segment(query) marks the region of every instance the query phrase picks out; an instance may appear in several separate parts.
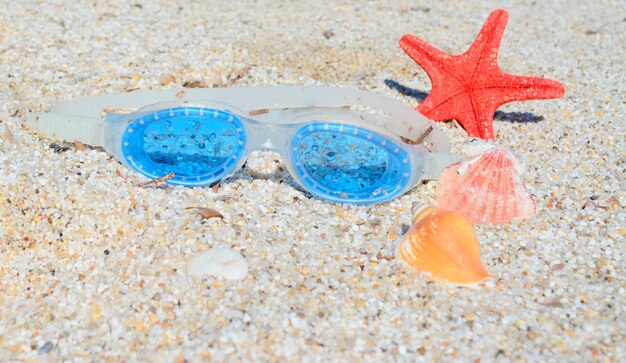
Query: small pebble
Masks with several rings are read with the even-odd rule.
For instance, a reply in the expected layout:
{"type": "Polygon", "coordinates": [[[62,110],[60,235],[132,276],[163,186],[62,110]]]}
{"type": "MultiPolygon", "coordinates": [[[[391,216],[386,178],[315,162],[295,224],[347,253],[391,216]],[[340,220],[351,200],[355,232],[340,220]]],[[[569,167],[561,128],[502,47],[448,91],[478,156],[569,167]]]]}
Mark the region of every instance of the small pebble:
{"type": "Polygon", "coordinates": [[[53,348],[53,344],[49,341],[46,341],[38,350],[38,354],[41,355],[48,354],[51,350],[53,348]]]}

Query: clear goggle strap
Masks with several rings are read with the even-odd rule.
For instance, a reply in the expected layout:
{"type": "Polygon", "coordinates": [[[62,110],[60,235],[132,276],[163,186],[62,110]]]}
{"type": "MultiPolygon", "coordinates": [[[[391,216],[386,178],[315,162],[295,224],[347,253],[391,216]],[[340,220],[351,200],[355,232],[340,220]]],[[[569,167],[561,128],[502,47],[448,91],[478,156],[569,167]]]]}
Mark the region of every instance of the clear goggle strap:
{"type": "Polygon", "coordinates": [[[207,101],[228,104],[249,113],[254,110],[267,109],[269,114],[262,119],[268,122],[279,122],[280,112],[276,113],[276,118],[271,110],[285,108],[332,108],[355,107],[371,108],[382,111],[382,115],[370,114],[364,111],[359,111],[365,121],[413,141],[419,138],[429,127],[434,126],[425,141],[433,152],[449,152],[450,144],[444,134],[430,121],[416,111],[395,100],[369,92],[335,87],[312,86],[294,87],[263,87],[204,89],[179,89],[131,92],[98,96],[62,103],[51,108],[49,112],[29,116],[26,121],[29,126],[46,137],[70,141],[78,140],[96,146],[102,146],[109,135],[100,135],[107,132],[106,123],[101,119],[106,109],[138,109],[157,103],[177,101],[182,104],[207,101]]]}
{"type": "Polygon", "coordinates": [[[466,159],[464,156],[445,153],[428,153],[425,162],[424,170],[424,174],[422,176],[422,180],[435,180],[439,178],[444,169],[451,165],[466,159]]]}

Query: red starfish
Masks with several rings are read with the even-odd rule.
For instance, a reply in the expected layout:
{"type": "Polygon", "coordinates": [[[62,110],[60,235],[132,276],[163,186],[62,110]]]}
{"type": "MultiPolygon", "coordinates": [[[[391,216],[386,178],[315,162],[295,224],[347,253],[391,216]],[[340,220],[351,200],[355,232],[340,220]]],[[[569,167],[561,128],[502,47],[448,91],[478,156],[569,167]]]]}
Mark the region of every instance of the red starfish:
{"type": "Polygon", "coordinates": [[[506,10],[498,9],[491,13],[471,47],[465,53],[458,55],[451,55],[435,48],[424,41],[412,35],[404,35],[400,41],[400,47],[426,71],[432,83],[432,91],[424,101],[416,109],[427,117],[436,121],[457,120],[470,136],[490,140],[495,139],[492,124],[494,115],[498,107],[504,103],[520,100],[556,98],[562,97],[565,92],[564,86],[558,82],[543,78],[517,76],[504,73],[498,67],[498,50],[508,17],[506,10]]]}

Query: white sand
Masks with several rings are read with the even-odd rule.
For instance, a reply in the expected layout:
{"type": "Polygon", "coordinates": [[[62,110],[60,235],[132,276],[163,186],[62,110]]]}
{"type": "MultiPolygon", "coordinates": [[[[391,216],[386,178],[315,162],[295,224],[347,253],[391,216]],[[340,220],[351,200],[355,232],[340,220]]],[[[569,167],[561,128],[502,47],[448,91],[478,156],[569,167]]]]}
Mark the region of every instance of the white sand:
{"type": "MultiPolygon", "coordinates": [[[[0,134],[8,124],[18,144],[3,140],[0,153],[0,360],[141,361],[259,360],[264,361],[498,361],[626,361],[624,250],[626,221],[624,105],[626,77],[624,63],[626,7],[621,1],[571,1],[486,3],[482,1],[405,3],[375,1],[357,5],[342,0],[318,7],[317,2],[231,2],[93,1],[66,2],[5,1],[0,18],[0,134]],[[563,99],[509,104],[500,109],[507,112],[529,112],[546,118],[538,123],[494,122],[499,144],[527,158],[529,188],[537,203],[538,215],[532,221],[476,228],[485,265],[496,281],[479,289],[454,288],[405,271],[392,257],[396,239],[409,222],[413,202],[433,202],[435,182],[431,182],[387,204],[372,207],[337,205],[306,197],[292,182],[275,153],[257,153],[241,171],[215,191],[208,188],[160,187],[140,188],[132,182],[146,180],[124,168],[102,151],[70,149],[59,153],[22,126],[25,115],[67,99],[139,88],[179,87],[189,80],[221,85],[247,66],[252,67],[236,85],[322,84],[364,88],[395,97],[413,106],[418,103],[383,85],[386,78],[427,92],[431,84],[423,71],[401,51],[396,42],[405,32],[417,35],[448,52],[465,52],[492,9],[504,6],[511,14],[500,52],[500,66],[509,73],[549,77],[566,83],[567,93],[563,99]],[[243,282],[192,278],[185,273],[187,262],[203,250],[225,246],[242,252],[251,267],[243,282]],[[226,218],[203,220],[185,207],[212,207],[226,218]],[[171,74],[176,80],[162,87],[161,80],[171,74]],[[322,32],[335,33],[327,40],[322,32]]],[[[442,125],[458,151],[467,138],[462,131],[449,124],[442,125]]]]}

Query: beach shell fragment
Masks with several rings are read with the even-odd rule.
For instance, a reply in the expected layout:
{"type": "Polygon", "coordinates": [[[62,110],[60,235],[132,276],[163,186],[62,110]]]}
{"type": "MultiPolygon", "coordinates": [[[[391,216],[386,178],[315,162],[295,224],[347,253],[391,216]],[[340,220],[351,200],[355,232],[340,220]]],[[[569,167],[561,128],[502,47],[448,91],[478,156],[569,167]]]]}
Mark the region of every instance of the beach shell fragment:
{"type": "Polygon", "coordinates": [[[428,273],[432,278],[453,284],[466,285],[478,284],[490,276],[481,263],[480,256],[479,243],[470,222],[457,213],[431,206],[419,208],[413,218],[413,227],[400,240],[396,249],[396,257],[419,271],[428,273]]]}
{"type": "Polygon", "coordinates": [[[459,213],[474,223],[481,224],[499,224],[506,223],[514,219],[522,220],[532,218],[535,213],[535,205],[531,196],[525,188],[521,175],[522,166],[513,154],[500,148],[493,147],[485,150],[482,154],[452,165],[443,171],[436,188],[436,199],[438,206],[459,213]]]}
{"type": "Polygon", "coordinates": [[[226,248],[213,248],[195,257],[189,262],[188,269],[188,273],[195,276],[208,275],[229,280],[243,280],[248,272],[248,264],[244,257],[238,252],[234,250],[226,248]]]}
{"type": "Polygon", "coordinates": [[[3,134],[3,140],[11,144],[15,144],[17,143],[15,138],[8,125],[6,125],[3,134]]]}

